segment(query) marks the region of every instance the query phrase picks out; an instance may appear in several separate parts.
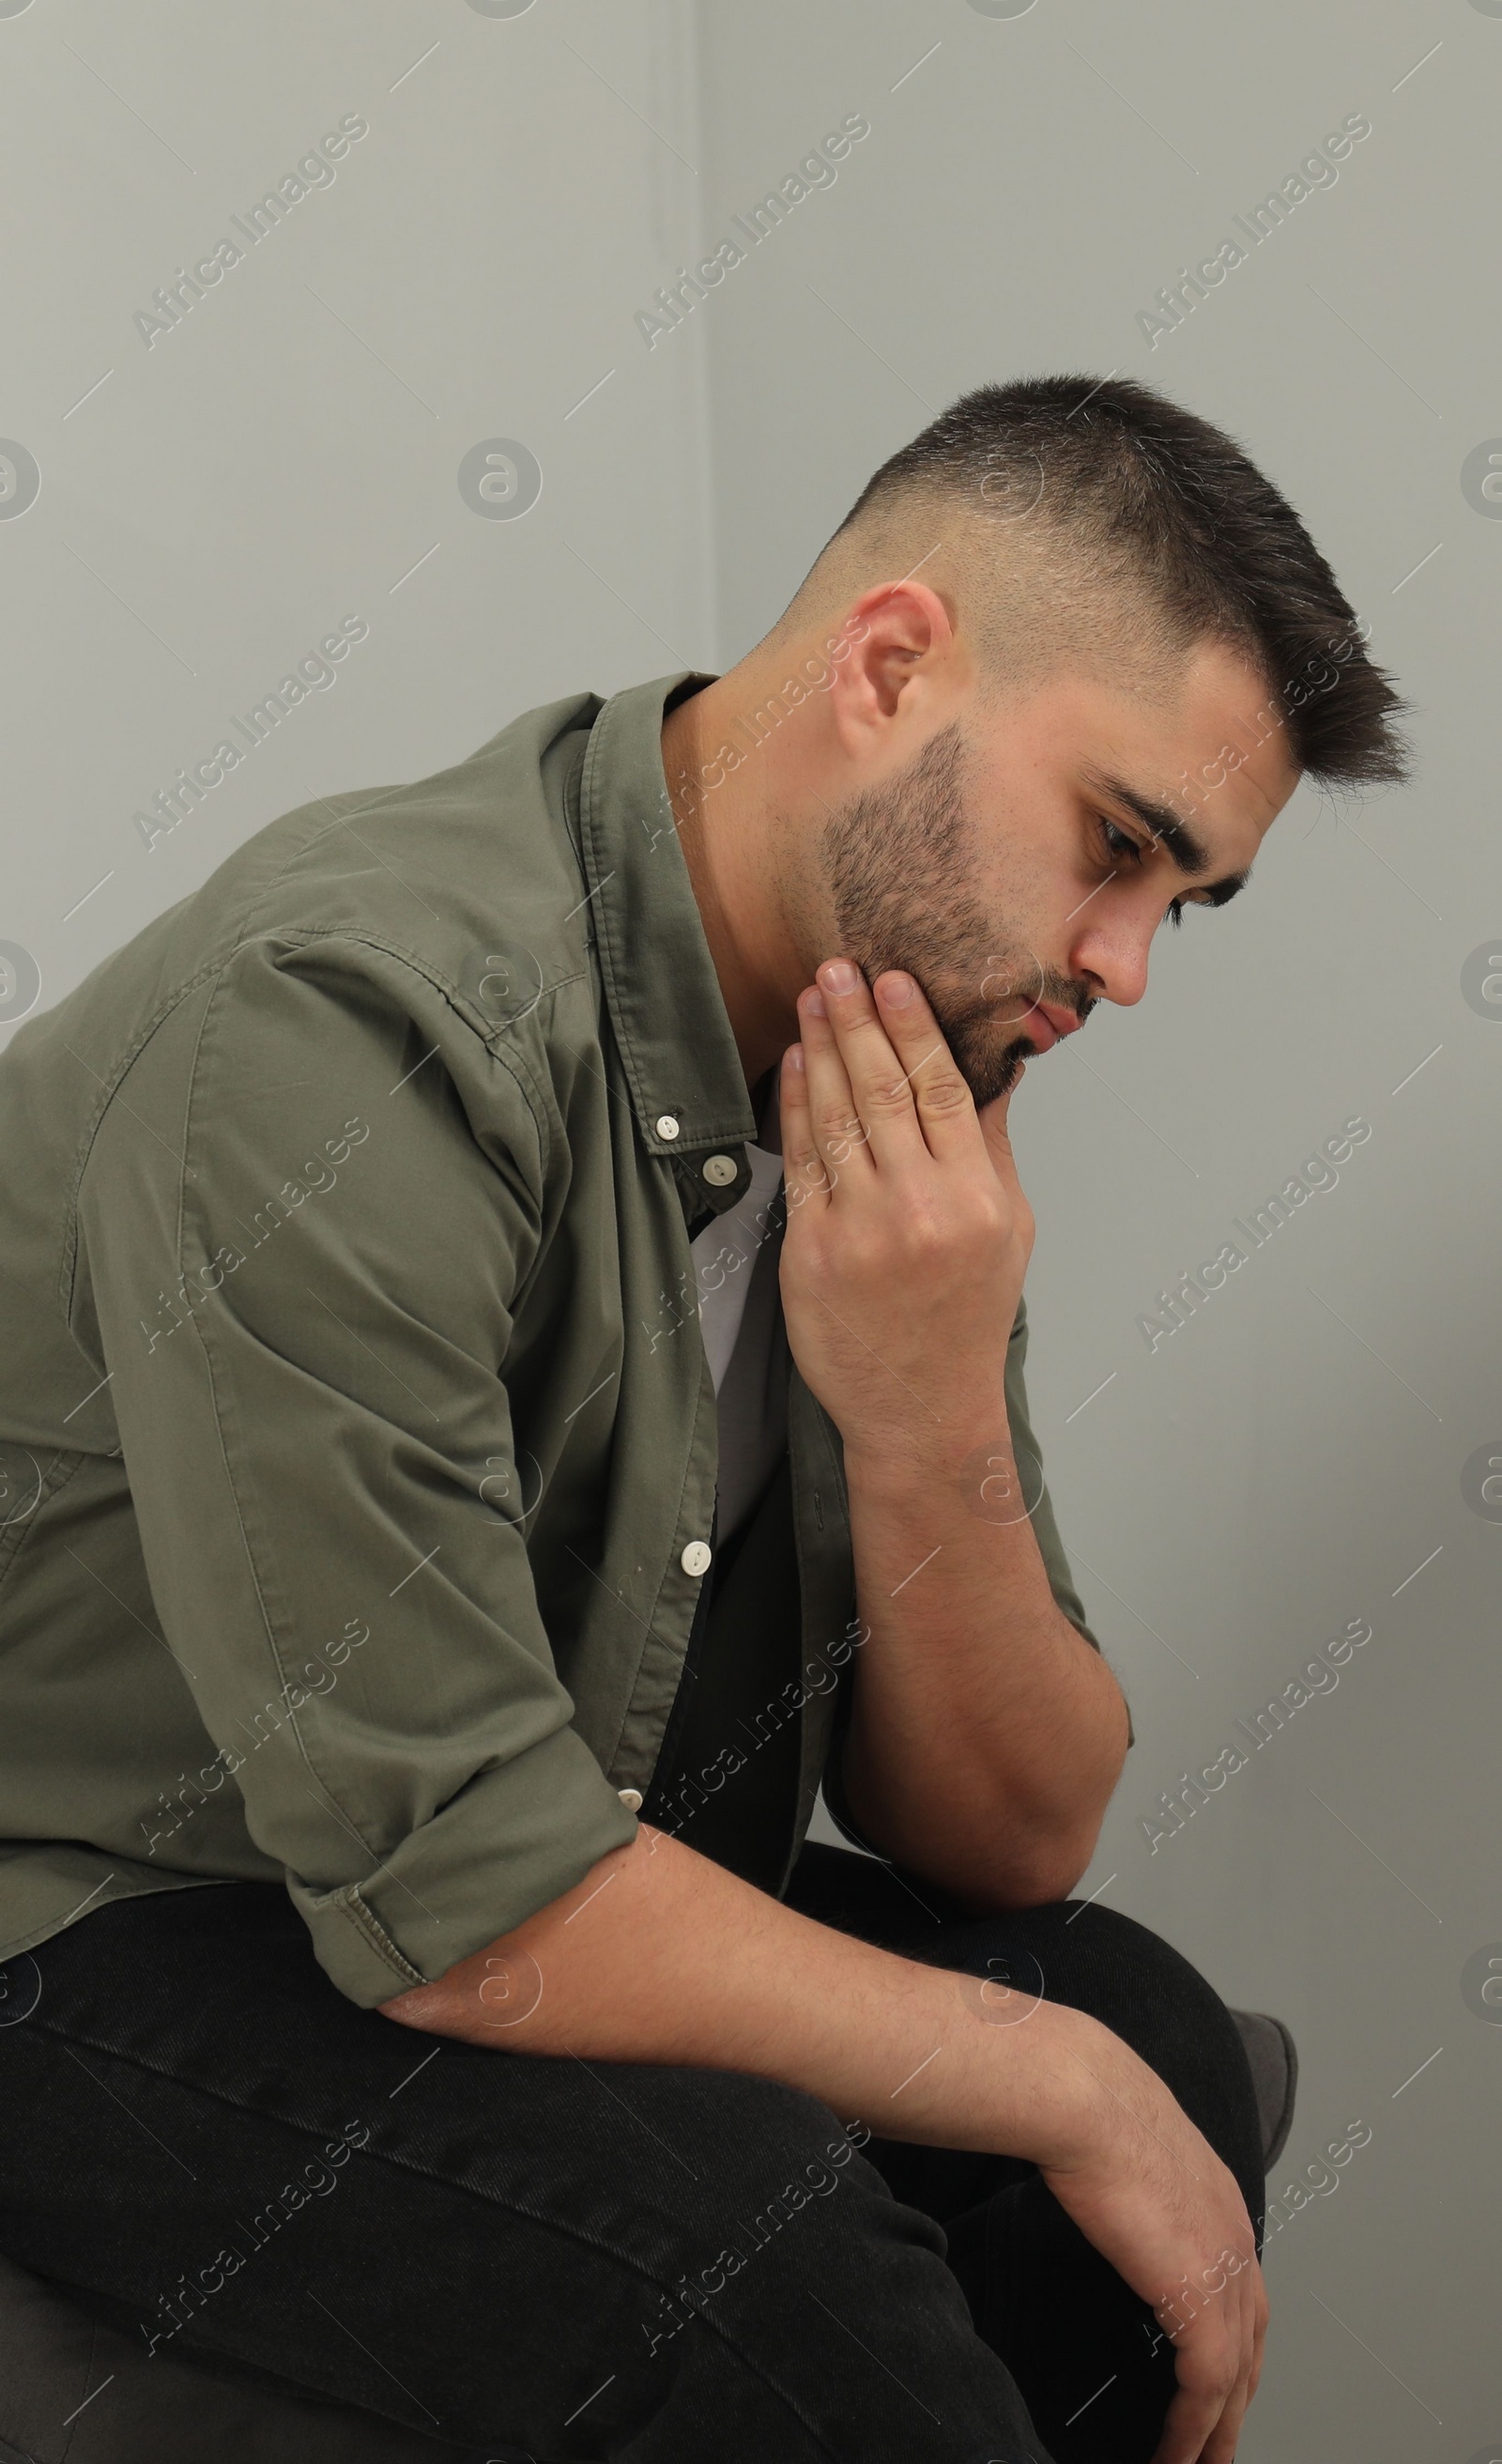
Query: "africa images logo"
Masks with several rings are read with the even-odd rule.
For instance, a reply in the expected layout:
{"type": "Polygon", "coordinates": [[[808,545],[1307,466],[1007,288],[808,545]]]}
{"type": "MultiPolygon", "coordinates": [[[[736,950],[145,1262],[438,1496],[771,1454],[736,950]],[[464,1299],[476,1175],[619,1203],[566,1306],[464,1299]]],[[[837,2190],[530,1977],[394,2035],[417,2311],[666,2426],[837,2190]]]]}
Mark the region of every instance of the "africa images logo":
{"type": "Polygon", "coordinates": [[[688,316],[733,271],[746,261],[751,250],[761,245],[814,190],[833,187],[838,177],[838,165],[849,154],[853,144],[871,135],[871,124],[862,113],[845,114],[839,129],[825,137],[790,174],[745,213],[730,216],[743,238],[729,237],[690,274],[686,266],[679,269],[679,282],[670,288],[660,285],[654,296],[656,307],[637,312],[634,322],[649,349],[688,316]]]}
{"type": "Polygon", "coordinates": [[[1186,321],[1187,318],[1231,272],[1247,262],[1252,249],[1263,245],[1290,215],[1317,190],[1334,187],[1339,178],[1339,165],[1350,155],[1354,143],[1372,134],[1372,124],[1363,113],[1349,113],[1339,130],[1330,134],[1281,183],[1243,215],[1230,216],[1243,237],[1224,240],[1214,254],[1199,261],[1192,274],[1188,266],[1181,267],[1179,283],[1159,288],[1156,308],[1137,312],[1136,322],[1150,349],[1157,350],[1160,340],[1186,321]]]}
{"type": "Polygon", "coordinates": [[[337,166],[353,143],[369,133],[369,122],[359,113],[350,112],[300,162],[242,216],[229,215],[245,245],[227,234],[189,270],[180,265],[175,283],[157,287],[150,306],[134,312],[133,322],[146,349],[183,321],[199,302],[287,217],[313,190],[332,186],[337,177],[337,166]]]}

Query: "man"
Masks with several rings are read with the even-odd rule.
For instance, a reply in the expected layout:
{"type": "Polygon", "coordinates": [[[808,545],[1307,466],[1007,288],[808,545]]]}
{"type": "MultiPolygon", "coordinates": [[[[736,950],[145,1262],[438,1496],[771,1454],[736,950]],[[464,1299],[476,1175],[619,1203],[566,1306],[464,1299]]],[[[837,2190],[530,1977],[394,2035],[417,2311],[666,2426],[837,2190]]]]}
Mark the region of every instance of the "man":
{"type": "Polygon", "coordinates": [[[969,394],[877,473],[769,637],[720,679],[691,673],[527,713],[470,759],[420,784],[323,801],[269,826],[12,1044],[4,1059],[5,1798],[0,1944],[15,2024],[1,2033],[0,2246],[139,2327],[154,2359],[218,2353],[429,2431],[449,2452],[639,2459],[1230,2458],[1260,2366],[1259,2153],[1248,2069],[1230,2014],[1183,1960],[1125,1917],[1070,1905],[1129,1744],[1128,1713],[1072,1588],[1026,1418],[1022,1285],[1034,1230],[1007,1134],[1019,1072],[1102,1001],[1137,1001],[1162,917],[1230,898],[1297,781],[1400,778],[1394,694],[1301,523],[1228,438],[1131,383],[1057,379],[969,394]],[[819,1784],[862,1856],[802,1844],[819,1784]]]}

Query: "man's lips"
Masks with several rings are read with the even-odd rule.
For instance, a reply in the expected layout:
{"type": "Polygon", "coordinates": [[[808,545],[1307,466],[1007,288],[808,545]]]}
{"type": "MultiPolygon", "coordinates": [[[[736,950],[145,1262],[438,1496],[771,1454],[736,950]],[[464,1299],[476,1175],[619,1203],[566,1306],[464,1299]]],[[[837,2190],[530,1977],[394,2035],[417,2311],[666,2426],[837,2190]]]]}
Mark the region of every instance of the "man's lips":
{"type": "Polygon", "coordinates": [[[1045,1052],[1065,1036],[1077,1031],[1083,1023],[1076,1012],[1058,1005],[1039,1002],[1034,1005],[1019,1023],[1023,1030],[1034,1042],[1038,1052],[1045,1052]]]}

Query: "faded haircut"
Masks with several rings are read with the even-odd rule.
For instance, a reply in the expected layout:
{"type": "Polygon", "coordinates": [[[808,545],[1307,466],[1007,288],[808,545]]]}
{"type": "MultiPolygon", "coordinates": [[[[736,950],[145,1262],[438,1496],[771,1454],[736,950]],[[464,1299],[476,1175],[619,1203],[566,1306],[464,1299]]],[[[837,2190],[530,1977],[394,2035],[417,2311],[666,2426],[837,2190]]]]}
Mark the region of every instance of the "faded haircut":
{"type": "Polygon", "coordinates": [[[1067,375],[984,385],[963,395],[875,473],[817,560],[771,638],[788,637],[842,607],[873,582],[918,571],[938,589],[950,584],[981,662],[985,687],[1011,687],[1071,655],[1109,674],[1136,668],[1165,682],[1196,644],[1211,638],[1241,653],[1262,679],[1298,771],[1330,787],[1400,782],[1408,775],[1407,746],[1393,721],[1405,709],[1388,674],[1367,657],[1355,613],[1296,512],[1231,437],[1134,380],[1067,375]]]}

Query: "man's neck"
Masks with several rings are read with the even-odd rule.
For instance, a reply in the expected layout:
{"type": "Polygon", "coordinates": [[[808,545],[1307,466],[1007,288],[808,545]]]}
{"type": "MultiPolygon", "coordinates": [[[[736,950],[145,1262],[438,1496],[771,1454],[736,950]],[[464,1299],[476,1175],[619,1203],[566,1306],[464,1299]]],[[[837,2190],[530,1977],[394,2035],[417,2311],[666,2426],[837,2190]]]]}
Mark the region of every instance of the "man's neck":
{"type": "Polygon", "coordinates": [[[749,1089],[778,1061],[785,1046],[796,1039],[796,983],[790,985],[790,938],[769,839],[776,766],[759,747],[747,755],[747,733],[735,722],[757,705],[756,673],[748,661],[674,706],[661,730],[663,762],[681,846],[749,1089]],[[714,759],[727,743],[743,753],[740,767],[729,770],[714,759]]]}

